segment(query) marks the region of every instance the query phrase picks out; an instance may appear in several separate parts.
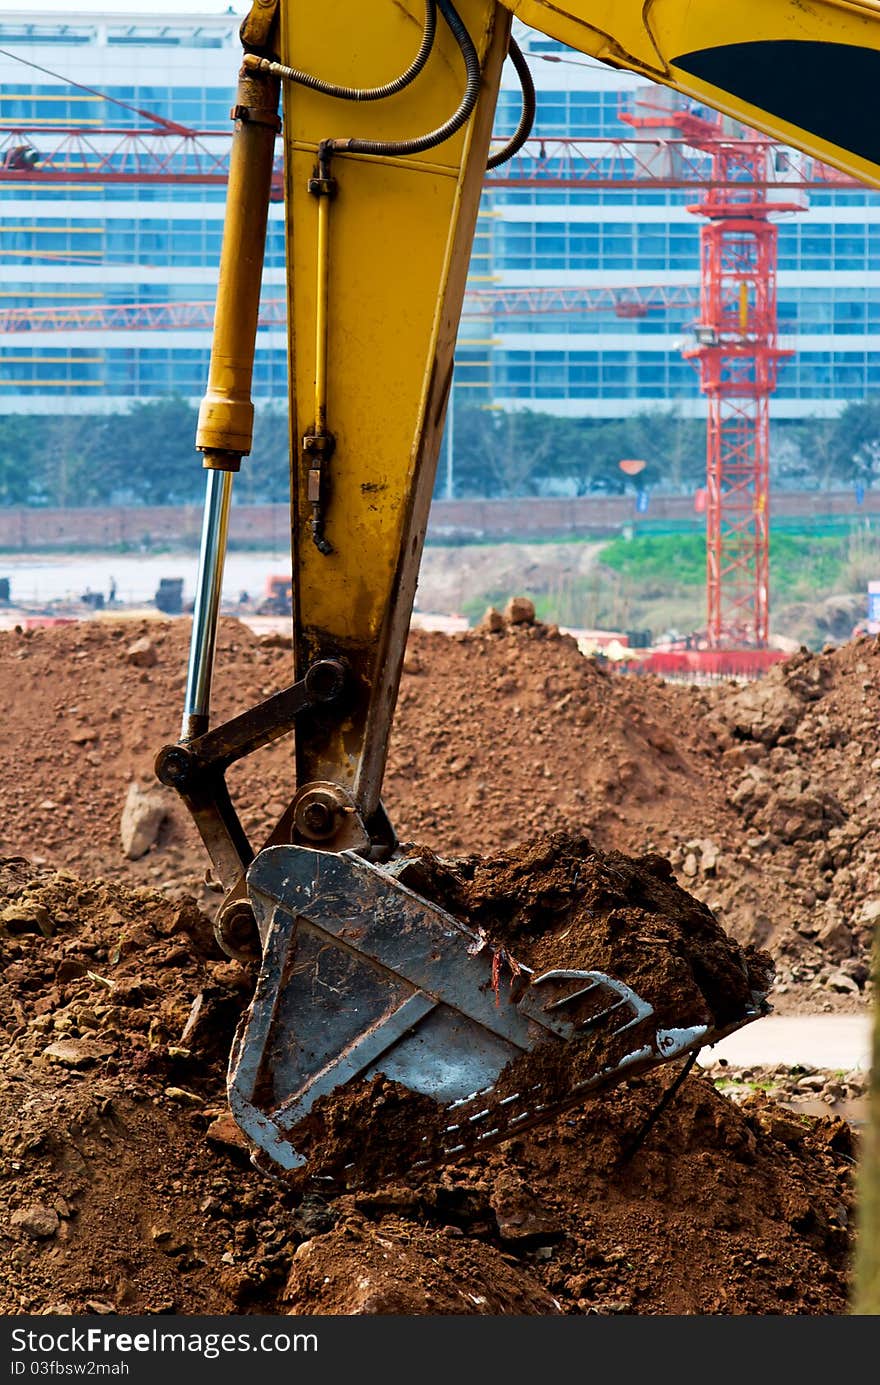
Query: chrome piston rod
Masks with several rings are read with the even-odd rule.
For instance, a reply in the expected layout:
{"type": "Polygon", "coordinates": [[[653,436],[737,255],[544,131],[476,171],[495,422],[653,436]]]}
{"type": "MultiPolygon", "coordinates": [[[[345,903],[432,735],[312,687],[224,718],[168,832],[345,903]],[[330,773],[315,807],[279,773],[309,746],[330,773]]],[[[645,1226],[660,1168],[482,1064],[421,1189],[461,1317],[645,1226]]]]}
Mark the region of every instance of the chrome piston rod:
{"type": "Polygon", "coordinates": [[[261,282],[276,137],[281,124],[278,116],[279,80],[240,68],[233,115],[234,124],[208,386],[199,413],[196,442],[208,474],[181,739],[191,740],[208,730],[210,694],[226,547],[232,479],[243,457],[251,452],[254,411],[251,392],[261,282]]]}
{"type": "Polygon", "coordinates": [[[195,598],[181,737],[186,740],[201,734],[208,729],[210,694],[227,540],[233,472],[211,469],[207,473],[206,492],[197,583],[195,598]]]}

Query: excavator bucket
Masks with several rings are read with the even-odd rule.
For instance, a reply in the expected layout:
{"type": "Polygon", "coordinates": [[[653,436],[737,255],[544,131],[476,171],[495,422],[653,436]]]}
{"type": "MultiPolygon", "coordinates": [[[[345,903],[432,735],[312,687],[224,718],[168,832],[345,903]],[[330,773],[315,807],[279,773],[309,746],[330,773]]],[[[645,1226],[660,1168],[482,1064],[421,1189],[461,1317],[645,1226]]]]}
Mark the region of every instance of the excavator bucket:
{"type": "Polygon", "coordinates": [[[286,1171],[306,1165],[296,1132],[321,1097],[380,1075],[436,1103],[437,1120],[423,1160],[451,1159],[512,1136],[600,1088],[708,1045],[762,1013],[761,996],[721,1031],[704,1024],[672,1029],[659,1024],[652,1006],[619,978],[589,970],[555,969],[536,974],[486,943],[486,938],[399,882],[392,867],[378,867],[350,852],[335,854],[294,846],[274,846],[261,852],[249,870],[248,889],[263,943],[262,964],[253,1000],[240,1025],[229,1062],[228,1095],[233,1116],[254,1145],[286,1171]],[[540,1049],[551,1060],[528,1067],[522,1060],[540,1049]]]}

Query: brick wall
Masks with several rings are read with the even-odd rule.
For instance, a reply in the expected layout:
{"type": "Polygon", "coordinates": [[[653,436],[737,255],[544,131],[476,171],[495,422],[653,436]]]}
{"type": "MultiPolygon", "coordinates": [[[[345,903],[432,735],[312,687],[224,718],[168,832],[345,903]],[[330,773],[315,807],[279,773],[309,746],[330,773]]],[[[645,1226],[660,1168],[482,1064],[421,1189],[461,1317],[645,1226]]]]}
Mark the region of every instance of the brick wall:
{"type": "MultiPolygon", "coordinates": [[[[652,495],[647,515],[636,515],[633,497],[594,496],[568,499],[532,499],[473,501],[436,501],[431,510],[430,530],[434,535],[496,538],[572,534],[605,534],[635,521],[682,520],[695,519],[693,497],[652,495]]],[[[197,548],[201,525],[201,506],[176,507],[123,507],[55,509],[0,507],[0,550],[37,552],[69,548],[149,548],[160,542],[197,548]]],[[[799,518],[865,515],[880,515],[880,492],[867,492],[862,507],[856,507],[852,490],[812,492],[782,492],[771,497],[771,513],[776,517],[799,518]]],[[[285,505],[232,506],[229,539],[234,543],[286,552],[288,544],[288,513],[285,505]]]]}

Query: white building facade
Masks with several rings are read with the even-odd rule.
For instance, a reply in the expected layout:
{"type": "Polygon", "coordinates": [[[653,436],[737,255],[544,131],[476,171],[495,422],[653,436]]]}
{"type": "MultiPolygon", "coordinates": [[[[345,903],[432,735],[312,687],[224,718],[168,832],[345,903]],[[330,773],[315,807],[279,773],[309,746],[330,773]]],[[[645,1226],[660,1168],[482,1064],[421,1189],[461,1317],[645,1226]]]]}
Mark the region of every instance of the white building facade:
{"type": "MultiPolygon", "coordinates": [[[[32,143],[54,139],[44,129],[143,128],[148,112],[199,130],[228,128],[239,54],[238,15],[56,15],[23,10],[0,15],[0,68],[0,139],[33,130],[32,143]]],[[[78,186],[34,181],[26,186],[0,181],[0,310],[125,304],[203,304],[213,299],[222,231],[223,187],[159,186],[103,182],[78,186]]],[[[580,313],[525,312],[464,319],[457,356],[455,398],[503,408],[611,418],[663,407],[691,417],[704,414],[697,375],[682,355],[695,314],[683,305],[627,320],[610,309],[580,313]]],[[[690,287],[695,297],[699,276],[699,219],[687,210],[693,192],[530,188],[491,189],[485,197],[472,268],[472,287],[690,287]]],[[[780,222],[779,295],[782,340],[797,351],[781,372],[772,415],[781,419],[835,414],[848,402],[870,396],[880,382],[880,194],[829,190],[812,194],[808,211],[780,222]]],[[[46,324],[25,333],[0,330],[0,412],[102,412],[125,409],[131,402],[175,395],[198,401],[206,379],[211,329],[203,324],[105,329],[46,324]]],[[[539,98],[536,135],[627,137],[620,113],[646,83],[606,69],[518,26],[519,41],[528,50],[539,98]]],[[[283,401],[288,387],[284,327],[261,327],[254,386],[256,399],[283,401]]],[[[267,305],[284,298],[283,207],[271,206],[264,286],[267,305]]],[[[507,72],[496,124],[499,135],[511,132],[518,117],[518,88],[507,72]]]]}

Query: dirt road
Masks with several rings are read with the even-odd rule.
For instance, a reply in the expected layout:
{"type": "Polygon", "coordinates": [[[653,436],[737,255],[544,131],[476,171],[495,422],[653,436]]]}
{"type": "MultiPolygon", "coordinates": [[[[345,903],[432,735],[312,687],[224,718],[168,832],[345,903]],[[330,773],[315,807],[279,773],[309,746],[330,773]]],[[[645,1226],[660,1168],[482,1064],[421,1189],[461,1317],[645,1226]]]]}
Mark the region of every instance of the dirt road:
{"type": "Polygon", "coordinates": [[[769,1016],[751,1023],[707,1050],[701,1051],[701,1056],[710,1062],[726,1059],[731,1064],[739,1067],[758,1066],[766,1067],[803,1065],[829,1071],[869,1071],[871,1062],[871,1018],[867,1015],[814,1014],[794,1016],[769,1016]]]}

